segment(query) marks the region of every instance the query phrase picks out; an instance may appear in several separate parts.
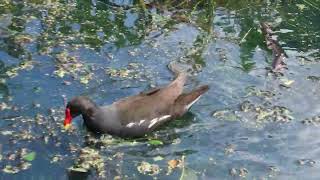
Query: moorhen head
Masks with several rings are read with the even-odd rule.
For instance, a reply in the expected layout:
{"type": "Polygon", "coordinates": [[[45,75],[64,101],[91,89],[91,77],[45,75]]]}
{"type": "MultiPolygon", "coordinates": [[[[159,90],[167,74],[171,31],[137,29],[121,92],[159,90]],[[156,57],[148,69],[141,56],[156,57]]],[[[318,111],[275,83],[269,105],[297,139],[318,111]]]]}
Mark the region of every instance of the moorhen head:
{"type": "Polygon", "coordinates": [[[82,114],[91,114],[97,107],[95,103],[90,99],[88,97],[82,96],[78,96],[69,101],[68,103],[65,110],[65,116],[64,125],[65,127],[69,127],[71,125],[72,119],[82,114]]]}

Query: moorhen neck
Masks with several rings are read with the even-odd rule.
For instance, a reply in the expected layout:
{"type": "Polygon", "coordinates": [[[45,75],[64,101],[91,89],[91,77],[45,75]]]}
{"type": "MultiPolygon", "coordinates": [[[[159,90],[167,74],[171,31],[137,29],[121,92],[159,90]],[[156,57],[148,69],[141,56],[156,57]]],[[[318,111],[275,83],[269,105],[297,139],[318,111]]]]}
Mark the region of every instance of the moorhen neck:
{"type": "Polygon", "coordinates": [[[198,88],[188,93],[183,93],[184,85],[186,81],[186,74],[180,73],[176,79],[168,85],[166,87],[153,89],[147,92],[142,92],[137,95],[128,97],[117,101],[110,105],[104,106],[98,106],[91,100],[87,97],[81,96],[76,97],[69,101],[66,107],[64,125],[68,127],[71,123],[73,118],[81,114],[83,117],[85,125],[87,126],[89,130],[99,133],[106,133],[123,137],[137,137],[142,136],[152,131],[157,127],[168,121],[181,116],[186,113],[191,106],[209,89],[208,85],[201,86],[198,88]]]}

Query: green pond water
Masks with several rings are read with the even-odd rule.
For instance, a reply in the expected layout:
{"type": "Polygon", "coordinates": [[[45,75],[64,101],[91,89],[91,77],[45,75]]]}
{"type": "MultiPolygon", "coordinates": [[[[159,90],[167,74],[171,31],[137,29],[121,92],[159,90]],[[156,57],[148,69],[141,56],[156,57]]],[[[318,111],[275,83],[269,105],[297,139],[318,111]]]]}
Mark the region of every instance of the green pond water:
{"type": "Polygon", "coordinates": [[[320,0],[247,1],[225,0],[175,1],[91,0],[45,0],[0,0],[0,179],[157,179],[306,179],[320,179],[320,0]],[[202,84],[210,84],[210,89],[191,109],[185,116],[172,122],[143,138],[135,139],[122,139],[108,135],[98,136],[86,131],[81,117],[75,118],[72,131],[65,131],[62,126],[64,115],[64,100],[77,95],[87,95],[99,104],[108,104],[118,99],[168,83],[173,79],[172,66],[187,69],[192,74],[185,89],[191,89],[202,84]],[[273,58],[258,24],[265,21],[270,23],[282,47],[289,57],[285,61],[288,68],[276,73],[269,71],[273,58]]]}

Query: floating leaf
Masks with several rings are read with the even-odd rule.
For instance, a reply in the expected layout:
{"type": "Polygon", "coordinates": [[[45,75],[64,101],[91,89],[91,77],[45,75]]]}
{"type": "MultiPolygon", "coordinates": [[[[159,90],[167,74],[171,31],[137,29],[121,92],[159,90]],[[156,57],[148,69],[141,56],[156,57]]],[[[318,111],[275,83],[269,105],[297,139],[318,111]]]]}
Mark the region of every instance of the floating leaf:
{"type": "Polygon", "coordinates": [[[80,150],[80,154],[78,158],[75,160],[75,164],[71,167],[68,169],[72,171],[82,172],[86,172],[90,169],[93,168],[97,173],[100,178],[106,177],[105,176],[105,168],[104,159],[100,156],[99,151],[96,150],[91,148],[90,148],[87,147],[80,150]]]}
{"type": "Polygon", "coordinates": [[[245,168],[240,168],[239,171],[239,176],[243,178],[245,178],[247,176],[248,172],[249,171],[245,168]]]}
{"type": "Polygon", "coordinates": [[[70,81],[63,81],[63,84],[68,86],[72,84],[71,83],[70,81]]]}
{"type": "Polygon", "coordinates": [[[289,87],[287,88],[291,87],[291,86],[294,82],[294,80],[291,80],[284,78],[282,79],[281,80],[281,85],[285,87],[289,87]]]}
{"type": "Polygon", "coordinates": [[[160,161],[164,159],[164,158],[160,156],[157,156],[152,159],[155,161],[160,161]]]}
{"type": "Polygon", "coordinates": [[[173,160],[169,160],[167,164],[168,164],[168,168],[167,175],[169,175],[174,171],[172,170],[178,167],[182,167],[183,165],[182,161],[183,163],[183,161],[179,159],[178,160],[174,159],[173,160]]]}
{"type": "Polygon", "coordinates": [[[279,32],[282,33],[290,33],[295,31],[288,29],[287,29],[280,29],[279,32]]]}
{"type": "Polygon", "coordinates": [[[17,73],[18,69],[17,68],[13,68],[11,69],[7,71],[6,70],[6,75],[12,78],[13,77],[17,76],[18,75],[18,71],[17,73]]]}
{"type": "Polygon", "coordinates": [[[143,74],[140,67],[144,67],[143,66],[137,63],[132,63],[128,64],[128,67],[124,67],[119,69],[109,68],[106,70],[105,71],[109,76],[114,77],[125,79],[140,79],[142,74],[143,74]]]}
{"type": "Polygon", "coordinates": [[[138,167],[137,165],[137,169],[140,173],[145,174],[152,175],[150,176],[156,175],[160,173],[160,169],[158,165],[154,164],[149,164],[151,163],[145,162],[143,161],[138,167]]]}
{"type": "Polygon", "coordinates": [[[7,157],[8,160],[13,161],[16,159],[17,155],[13,153],[11,155],[10,153],[7,157]]]}
{"type": "Polygon", "coordinates": [[[79,167],[71,167],[67,170],[71,171],[85,173],[89,172],[88,171],[87,169],[79,167]]]}
{"type": "Polygon", "coordinates": [[[60,155],[56,155],[51,159],[50,163],[55,163],[61,160],[62,160],[62,156],[60,155]]]}
{"type": "Polygon", "coordinates": [[[229,172],[230,174],[230,175],[234,176],[238,176],[244,178],[247,176],[248,172],[249,171],[245,168],[235,169],[237,168],[232,168],[232,170],[231,168],[229,172]]]}
{"type": "Polygon", "coordinates": [[[27,35],[24,35],[23,34],[15,36],[15,40],[14,38],[15,43],[19,44],[23,44],[32,42],[32,40],[33,40],[31,36],[27,35]]]}
{"type": "Polygon", "coordinates": [[[61,68],[61,69],[54,71],[54,72],[57,76],[61,78],[65,76],[66,73],[65,70],[61,68]]]}
{"type": "Polygon", "coordinates": [[[20,167],[19,165],[20,170],[25,170],[30,168],[32,164],[28,162],[21,162],[20,167]]]}
{"type": "Polygon", "coordinates": [[[88,84],[89,82],[92,78],[91,74],[90,74],[80,77],[80,83],[84,84],[88,84]]]}
{"type": "Polygon", "coordinates": [[[163,142],[159,140],[149,140],[149,144],[152,145],[163,145],[163,142]]]}
{"type": "Polygon", "coordinates": [[[239,117],[234,113],[236,112],[229,110],[231,109],[225,109],[223,110],[218,110],[213,112],[212,115],[214,117],[222,120],[235,121],[239,119],[239,117]]]}
{"type": "Polygon", "coordinates": [[[235,151],[236,146],[232,144],[228,145],[224,150],[225,154],[228,155],[233,154],[235,151]]]}
{"type": "Polygon", "coordinates": [[[12,135],[13,133],[13,131],[12,131],[4,130],[6,131],[1,131],[0,134],[5,135],[12,135]]]}
{"type": "Polygon", "coordinates": [[[302,166],[306,165],[310,166],[314,166],[316,163],[314,160],[310,159],[301,159],[297,161],[297,164],[302,166]]]}
{"type": "Polygon", "coordinates": [[[296,5],[300,11],[302,11],[307,7],[303,4],[296,4],[296,5]]]}
{"type": "Polygon", "coordinates": [[[237,173],[237,169],[233,168],[231,168],[229,172],[231,176],[236,176],[238,172],[237,173]]]}
{"type": "Polygon", "coordinates": [[[35,158],[36,157],[36,153],[34,152],[30,152],[32,153],[29,153],[24,156],[23,157],[24,160],[29,161],[33,161],[35,158]]]}
{"type": "Polygon", "coordinates": [[[6,165],[4,169],[3,170],[4,173],[13,174],[15,174],[19,172],[19,169],[16,167],[10,165],[6,165]]]}
{"type": "Polygon", "coordinates": [[[168,160],[168,164],[169,168],[173,169],[177,167],[181,162],[181,160],[178,160],[174,159],[169,161],[168,160]]]}
{"type": "Polygon", "coordinates": [[[1,103],[0,104],[0,108],[1,112],[2,110],[11,109],[11,106],[10,106],[4,102],[3,102],[1,103]]]}

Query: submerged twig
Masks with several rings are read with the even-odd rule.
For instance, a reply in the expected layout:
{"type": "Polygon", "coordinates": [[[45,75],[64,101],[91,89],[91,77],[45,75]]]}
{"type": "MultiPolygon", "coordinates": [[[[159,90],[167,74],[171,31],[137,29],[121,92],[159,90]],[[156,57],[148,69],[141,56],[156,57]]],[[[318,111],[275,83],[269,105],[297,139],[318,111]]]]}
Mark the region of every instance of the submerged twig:
{"type": "Polygon", "coordinates": [[[243,37],[240,41],[240,45],[242,43],[251,31],[252,30],[252,26],[243,37]]]}

